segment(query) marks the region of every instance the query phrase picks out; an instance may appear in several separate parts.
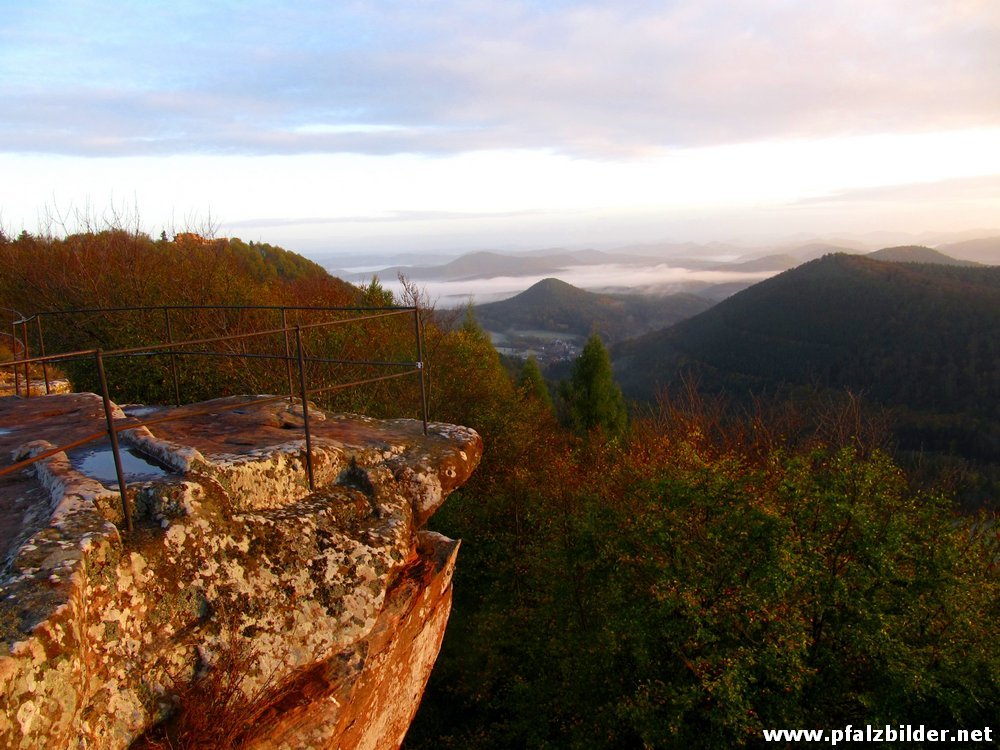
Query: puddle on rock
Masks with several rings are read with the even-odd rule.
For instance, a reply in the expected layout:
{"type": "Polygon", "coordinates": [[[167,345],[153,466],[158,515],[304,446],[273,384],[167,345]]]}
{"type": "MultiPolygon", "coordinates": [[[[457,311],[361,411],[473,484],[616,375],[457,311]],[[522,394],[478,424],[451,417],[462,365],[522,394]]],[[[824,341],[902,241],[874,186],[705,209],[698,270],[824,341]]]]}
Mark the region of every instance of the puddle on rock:
{"type": "MultiPolygon", "coordinates": [[[[69,455],[70,461],[75,469],[105,484],[117,486],[117,478],[111,444],[105,443],[72,451],[69,455]]],[[[148,481],[161,478],[169,474],[170,470],[158,462],[132,449],[122,446],[120,452],[123,473],[126,483],[148,481]]]]}
{"type": "Polygon", "coordinates": [[[162,407],[152,406],[132,406],[131,405],[123,407],[123,411],[129,416],[139,419],[156,414],[162,410],[162,407]]]}

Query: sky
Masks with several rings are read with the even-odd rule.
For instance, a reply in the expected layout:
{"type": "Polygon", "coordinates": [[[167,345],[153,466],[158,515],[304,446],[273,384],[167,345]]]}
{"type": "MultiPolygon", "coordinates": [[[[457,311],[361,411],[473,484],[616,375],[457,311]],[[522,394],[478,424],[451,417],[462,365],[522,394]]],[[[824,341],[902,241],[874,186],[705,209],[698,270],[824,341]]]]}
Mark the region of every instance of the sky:
{"type": "Polygon", "coordinates": [[[0,0],[0,226],[6,231],[69,231],[123,217],[153,234],[193,229],[273,243],[308,255],[610,245],[660,241],[769,241],[792,236],[837,236],[879,231],[938,232],[1000,229],[1000,4],[995,0],[687,0],[632,1],[414,0],[383,2],[148,1],[0,0]]]}

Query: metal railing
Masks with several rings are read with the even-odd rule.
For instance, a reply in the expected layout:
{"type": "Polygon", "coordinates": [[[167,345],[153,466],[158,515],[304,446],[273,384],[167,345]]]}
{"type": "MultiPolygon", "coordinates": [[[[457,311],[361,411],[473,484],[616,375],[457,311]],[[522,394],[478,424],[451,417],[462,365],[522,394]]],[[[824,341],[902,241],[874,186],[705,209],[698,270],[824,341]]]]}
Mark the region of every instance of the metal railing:
{"type": "MultiPolygon", "coordinates": [[[[25,346],[18,337],[17,324],[24,320],[24,316],[13,308],[0,307],[0,314],[5,320],[0,333],[0,343],[4,343],[9,347],[14,361],[18,360],[19,354],[23,359],[25,355],[25,346]],[[8,327],[11,332],[7,333],[8,327]]],[[[15,392],[19,394],[20,390],[20,371],[18,367],[12,366],[15,392]]],[[[22,330],[22,335],[26,335],[26,331],[22,330]]]]}
{"type": "Polygon", "coordinates": [[[41,367],[46,395],[52,392],[49,365],[93,359],[102,400],[106,429],[43,452],[0,469],[0,476],[18,471],[58,453],[71,450],[107,437],[110,441],[126,529],[131,532],[133,525],[118,438],[120,432],[206,414],[245,408],[246,402],[225,405],[142,420],[133,417],[115,421],[105,362],[110,358],[168,356],[175,404],[182,405],[177,359],[186,356],[204,356],[241,359],[284,361],[288,394],[256,398],[254,404],[264,404],[284,400],[301,401],[306,453],[305,459],[309,488],[315,490],[308,397],[363,385],[417,375],[420,388],[420,411],[424,435],[428,424],[427,399],[420,310],[416,307],[203,306],[104,308],[43,312],[28,317],[7,308],[0,309],[13,315],[11,339],[14,359],[0,365],[13,369],[15,394],[21,396],[21,375],[24,380],[23,398],[31,398],[31,366],[41,367]],[[166,342],[107,350],[100,347],[53,354],[46,354],[43,318],[84,314],[156,313],[162,312],[166,342]],[[342,359],[308,356],[303,345],[303,332],[362,322],[409,315],[413,317],[415,360],[342,359]],[[173,339],[171,311],[267,311],[280,314],[281,326],[228,335],[201,337],[177,341],[173,339]],[[397,368],[401,371],[313,388],[308,385],[307,368],[311,364],[397,368]],[[284,352],[274,353],[218,351],[190,351],[185,348],[280,335],[284,352]],[[287,314],[291,311],[354,316],[288,326],[287,314]],[[30,356],[29,328],[34,325],[39,356],[30,356]]]}

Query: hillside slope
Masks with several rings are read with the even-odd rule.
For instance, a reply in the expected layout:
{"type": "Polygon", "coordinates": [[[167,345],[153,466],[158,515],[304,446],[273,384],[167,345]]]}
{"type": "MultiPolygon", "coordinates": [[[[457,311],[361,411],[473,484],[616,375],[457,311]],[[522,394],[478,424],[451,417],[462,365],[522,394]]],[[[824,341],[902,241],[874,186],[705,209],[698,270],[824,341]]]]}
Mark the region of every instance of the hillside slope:
{"type": "Polygon", "coordinates": [[[925,246],[915,245],[889,247],[867,254],[870,259],[888,262],[907,263],[921,263],[960,266],[977,266],[981,264],[971,261],[958,259],[941,252],[925,246]]]}
{"type": "Polygon", "coordinates": [[[863,256],[829,255],[755,285],[701,314],[667,329],[623,343],[614,350],[616,371],[626,395],[639,400],[651,400],[658,388],[676,383],[683,374],[694,375],[704,389],[736,395],[790,393],[798,389],[849,388],[898,411],[921,415],[909,421],[926,435],[936,431],[933,444],[993,461],[1000,460],[1000,268],[884,263],[863,256]]]}
{"type": "Polygon", "coordinates": [[[586,291],[554,278],[541,280],[514,298],[475,307],[476,316],[485,329],[500,333],[512,330],[535,330],[584,336],[596,331],[607,341],[612,342],[668,326],[707,309],[711,303],[700,297],[688,294],[657,296],[618,294],[599,294],[586,291]]]}
{"type": "Polygon", "coordinates": [[[0,236],[0,267],[6,269],[0,277],[0,305],[28,314],[43,310],[151,305],[250,305],[283,304],[342,305],[358,300],[359,293],[356,287],[327,273],[320,265],[298,254],[267,243],[244,242],[238,238],[206,239],[192,233],[180,233],[172,240],[154,240],[146,234],[119,230],[74,234],[63,238],[39,237],[24,234],[13,240],[0,236]]]}

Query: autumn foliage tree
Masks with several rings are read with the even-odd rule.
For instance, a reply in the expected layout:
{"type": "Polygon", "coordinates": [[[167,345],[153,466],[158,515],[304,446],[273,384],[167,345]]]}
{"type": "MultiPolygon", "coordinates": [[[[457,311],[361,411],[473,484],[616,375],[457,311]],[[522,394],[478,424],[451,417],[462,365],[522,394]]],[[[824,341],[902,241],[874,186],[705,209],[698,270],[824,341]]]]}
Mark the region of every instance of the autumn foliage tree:
{"type": "Polygon", "coordinates": [[[944,728],[990,725],[1000,698],[1000,657],[992,645],[1000,633],[1000,589],[997,540],[988,518],[957,518],[946,497],[913,488],[884,452],[856,431],[819,431],[791,442],[756,415],[726,425],[710,410],[680,413],[666,400],[655,414],[637,420],[621,441],[577,441],[535,428],[536,460],[521,464],[519,486],[492,485],[489,496],[469,492],[444,506],[434,525],[465,540],[453,625],[407,747],[723,748],[760,745],[763,728],[906,723],[915,715],[944,728]]]}
{"type": "MultiPolygon", "coordinates": [[[[235,334],[281,327],[278,312],[238,310],[239,306],[302,305],[336,306],[354,303],[358,291],[301,256],[270,245],[231,239],[207,239],[190,232],[156,240],[137,230],[110,228],[58,237],[21,234],[17,239],[0,244],[0,304],[30,315],[40,312],[83,311],[43,319],[46,349],[50,353],[99,348],[107,350],[166,342],[168,333],[164,312],[128,309],[171,305],[169,334],[177,341],[235,334]],[[99,308],[125,308],[113,314],[95,311],[99,308]]],[[[238,391],[265,392],[287,387],[269,366],[244,360],[188,356],[180,359],[181,386],[188,401],[238,391]]],[[[156,403],[173,399],[167,357],[154,357],[139,369],[134,362],[108,361],[107,366],[115,398],[156,403]]],[[[224,353],[258,355],[285,351],[275,335],[269,339],[236,339],[216,345],[224,353]]],[[[81,388],[96,389],[96,381],[91,362],[68,365],[68,372],[81,388]]],[[[309,322],[307,313],[292,316],[288,323],[309,322]]],[[[34,340],[32,351],[37,352],[40,344],[34,340]]]]}
{"type": "Polygon", "coordinates": [[[518,386],[527,398],[534,398],[547,407],[552,408],[553,402],[548,386],[540,369],[534,357],[528,357],[522,367],[518,379],[518,386]]]}

